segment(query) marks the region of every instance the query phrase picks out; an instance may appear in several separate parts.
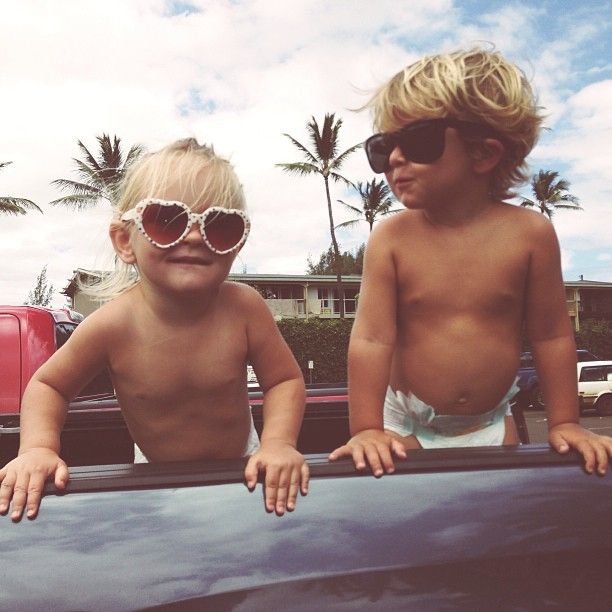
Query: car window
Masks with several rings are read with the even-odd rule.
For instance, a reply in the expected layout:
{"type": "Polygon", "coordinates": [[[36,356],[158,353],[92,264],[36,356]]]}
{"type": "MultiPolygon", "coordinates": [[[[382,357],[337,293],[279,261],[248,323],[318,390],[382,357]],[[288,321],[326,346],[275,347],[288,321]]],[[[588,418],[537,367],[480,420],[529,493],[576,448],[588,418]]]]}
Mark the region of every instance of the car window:
{"type": "Polygon", "coordinates": [[[60,322],[55,324],[56,345],[57,349],[64,345],[70,336],[74,331],[76,327],[76,324],[63,322],[60,322]]]}
{"type": "Polygon", "coordinates": [[[580,382],[587,382],[602,381],[606,380],[606,376],[605,376],[607,368],[601,367],[586,367],[582,369],[580,376],[580,382]]]}
{"type": "MultiPolygon", "coordinates": [[[[105,370],[94,378],[79,394],[79,397],[86,397],[95,395],[110,394],[114,394],[114,388],[111,381],[109,373],[105,370]]],[[[67,341],[76,328],[78,324],[63,322],[59,322],[55,324],[56,343],[57,349],[61,348],[67,341]]]]}

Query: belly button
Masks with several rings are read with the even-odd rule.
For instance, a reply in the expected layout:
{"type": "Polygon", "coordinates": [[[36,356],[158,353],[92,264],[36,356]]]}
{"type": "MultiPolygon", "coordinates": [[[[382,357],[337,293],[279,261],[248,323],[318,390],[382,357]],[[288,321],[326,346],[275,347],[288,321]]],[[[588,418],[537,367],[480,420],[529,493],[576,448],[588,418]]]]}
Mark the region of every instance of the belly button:
{"type": "Polygon", "coordinates": [[[457,402],[458,404],[463,405],[467,404],[468,400],[467,397],[460,397],[457,402]]]}

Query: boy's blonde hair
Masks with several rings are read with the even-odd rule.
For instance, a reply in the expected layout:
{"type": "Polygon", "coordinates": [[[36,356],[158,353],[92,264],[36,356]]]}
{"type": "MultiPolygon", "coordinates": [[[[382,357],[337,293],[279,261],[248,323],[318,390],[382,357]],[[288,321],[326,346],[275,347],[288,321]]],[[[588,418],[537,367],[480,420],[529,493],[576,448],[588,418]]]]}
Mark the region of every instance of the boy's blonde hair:
{"type": "MultiPolygon", "coordinates": [[[[193,209],[198,212],[212,205],[226,208],[245,210],[245,198],[241,183],[229,161],[217,155],[212,146],[200,145],[194,137],[176,141],[156,152],[142,156],[128,171],[120,187],[120,197],[114,211],[113,223],[117,223],[123,213],[135,207],[138,202],[148,198],[160,198],[169,187],[183,196],[179,199],[190,204],[193,209]]],[[[106,301],[118,296],[135,284],[138,280],[137,269],[115,257],[115,271],[104,275],[93,284],[79,282],[79,286],[83,291],[99,301],[106,301]]],[[[132,223],[129,231],[137,231],[132,223]]]]}
{"type": "Polygon", "coordinates": [[[485,124],[492,127],[500,135],[506,151],[491,176],[490,192],[493,197],[501,199],[512,197],[511,188],[527,180],[526,157],[536,143],[543,118],[530,85],[524,73],[516,66],[508,61],[498,52],[474,48],[470,50],[427,56],[408,66],[393,77],[373,96],[366,106],[372,109],[375,129],[384,132],[397,131],[409,121],[419,119],[451,117],[485,124]]]}

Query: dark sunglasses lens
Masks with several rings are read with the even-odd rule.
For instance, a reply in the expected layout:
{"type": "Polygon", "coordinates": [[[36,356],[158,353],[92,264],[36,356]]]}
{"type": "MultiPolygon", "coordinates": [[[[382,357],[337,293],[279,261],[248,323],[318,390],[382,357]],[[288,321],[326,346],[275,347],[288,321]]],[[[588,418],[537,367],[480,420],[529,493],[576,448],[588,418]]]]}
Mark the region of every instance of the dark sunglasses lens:
{"type": "Polygon", "coordinates": [[[164,206],[152,203],[146,206],[143,212],[142,219],[143,228],[150,239],[161,245],[168,245],[179,239],[183,234],[188,224],[188,214],[185,209],[177,205],[164,206]]]}
{"type": "Polygon", "coordinates": [[[407,129],[398,133],[398,144],[404,158],[417,163],[432,163],[441,157],[444,151],[446,125],[436,123],[416,127],[412,129],[407,129]]]}
{"type": "Polygon", "coordinates": [[[389,168],[389,157],[395,145],[394,139],[388,134],[376,134],[368,139],[365,144],[366,153],[370,166],[375,173],[381,173],[386,172],[389,168]]]}
{"type": "Polygon", "coordinates": [[[245,221],[240,215],[233,213],[226,213],[219,211],[215,211],[206,217],[203,230],[208,241],[213,248],[221,252],[230,250],[238,245],[244,236],[245,230],[245,221]]]}

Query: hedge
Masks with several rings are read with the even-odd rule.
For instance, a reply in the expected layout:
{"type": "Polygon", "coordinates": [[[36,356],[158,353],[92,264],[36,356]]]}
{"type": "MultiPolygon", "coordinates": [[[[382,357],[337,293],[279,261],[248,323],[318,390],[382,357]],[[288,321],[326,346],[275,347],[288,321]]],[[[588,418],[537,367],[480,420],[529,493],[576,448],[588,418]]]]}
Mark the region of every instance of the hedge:
{"type": "MultiPolygon", "coordinates": [[[[278,322],[278,327],[297,360],[306,382],[321,383],[346,382],[347,378],[347,354],[349,338],[354,319],[323,319],[313,318],[308,320],[298,319],[284,319],[278,322]],[[313,361],[312,379],[308,365],[308,361],[313,361]]],[[[577,347],[589,350],[601,359],[612,360],[612,322],[588,320],[581,323],[582,329],[575,334],[577,347]]],[[[523,339],[523,350],[529,350],[529,345],[524,334],[523,339]]]]}
{"type": "Polygon", "coordinates": [[[587,320],[581,322],[581,330],[576,333],[576,340],[578,348],[585,348],[603,360],[612,360],[612,322],[604,320],[587,320]]]}
{"type": "Polygon", "coordinates": [[[292,319],[282,319],[277,323],[281,333],[292,351],[303,373],[306,382],[321,383],[346,382],[347,378],[347,355],[349,338],[353,323],[353,319],[323,319],[313,318],[308,320],[292,319]],[[312,377],[308,365],[309,360],[313,362],[312,377]]]}

